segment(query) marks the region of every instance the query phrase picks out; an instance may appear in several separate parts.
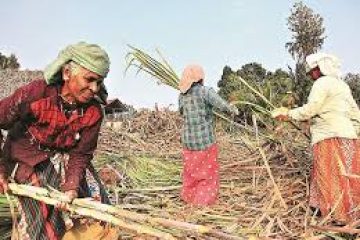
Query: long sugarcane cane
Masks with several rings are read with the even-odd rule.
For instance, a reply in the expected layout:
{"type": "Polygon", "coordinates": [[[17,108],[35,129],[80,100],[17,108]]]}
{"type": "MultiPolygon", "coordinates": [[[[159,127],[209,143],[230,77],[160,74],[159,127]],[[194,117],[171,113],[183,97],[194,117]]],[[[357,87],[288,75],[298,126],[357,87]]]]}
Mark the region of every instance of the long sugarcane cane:
{"type": "MultiPolygon", "coordinates": [[[[85,198],[85,199],[78,198],[67,204],[68,210],[79,215],[92,218],[119,226],[120,228],[141,234],[145,234],[167,240],[177,239],[169,233],[163,232],[153,227],[159,226],[173,229],[177,229],[181,231],[194,233],[202,235],[204,234],[208,234],[230,240],[243,240],[246,238],[231,235],[212,228],[212,227],[194,224],[157,217],[153,217],[143,214],[136,213],[116,207],[111,205],[105,204],[85,198]],[[140,223],[147,223],[153,226],[151,227],[140,223]]],[[[9,188],[14,195],[29,197],[47,204],[55,206],[62,202],[67,202],[67,198],[65,194],[54,190],[49,190],[44,188],[13,183],[9,183],[9,188]]]]}
{"type": "MultiPolygon", "coordinates": [[[[174,240],[176,239],[171,234],[163,232],[159,230],[146,226],[140,224],[135,222],[125,221],[122,219],[101,211],[81,206],[83,205],[72,204],[68,203],[67,207],[70,212],[95,219],[113,224],[118,226],[123,229],[133,232],[141,234],[147,234],[161,239],[174,240]]],[[[55,206],[63,202],[67,202],[67,196],[60,192],[50,191],[44,188],[25,185],[18,184],[14,183],[9,183],[9,188],[14,195],[29,197],[36,200],[41,201],[49,205],[55,206]]]]}
{"type": "Polygon", "coordinates": [[[75,199],[73,203],[77,205],[85,206],[92,209],[101,209],[101,211],[109,213],[113,215],[122,217],[127,218],[131,220],[136,221],[146,222],[152,225],[160,225],[166,227],[175,228],[199,234],[210,234],[216,236],[220,236],[224,239],[236,239],[240,240],[245,238],[235,236],[213,229],[212,227],[200,225],[184,222],[156,217],[151,217],[147,215],[143,214],[136,213],[113,206],[99,203],[94,201],[90,201],[87,199],[75,199]]]}

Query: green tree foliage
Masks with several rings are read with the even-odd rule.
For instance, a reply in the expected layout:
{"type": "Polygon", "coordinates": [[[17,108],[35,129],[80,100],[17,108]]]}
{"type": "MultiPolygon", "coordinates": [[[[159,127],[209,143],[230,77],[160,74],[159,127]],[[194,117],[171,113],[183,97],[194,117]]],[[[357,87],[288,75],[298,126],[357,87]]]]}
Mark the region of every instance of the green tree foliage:
{"type": "Polygon", "coordinates": [[[294,95],[297,100],[296,105],[300,106],[306,103],[309,94],[312,86],[313,84],[313,80],[306,74],[305,65],[304,63],[296,63],[295,70],[290,69],[289,74],[293,82],[293,87],[292,91],[294,95]]]}
{"type": "Polygon", "coordinates": [[[297,96],[300,105],[305,104],[310,89],[313,82],[306,76],[305,69],[305,59],[307,55],[314,53],[320,50],[326,37],[324,34],[326,29],[323,26],[323,18],[318,14],[317,14],[310,8],[300,1],[294,4],[291,10],[291,13],[287,20],[288,29],[292,32],[292,41],[286,43],[285,46],[288,51],[296,62],[295,70],[290,69],[290,74],[294,82],[294,92],[297,96]]]}
{"type": "Polygon", "coordinates": [[[348,73],[343,80],[347,82],[352,91],[352,93],[358,105],[360,105],[360,74],[354,74],[348,73]]]}
{"type": "Polygon", "coordinates": [[[12,69],[16,70],[20,68],[20,65],[17,58],[14,54],[12,54],[8,57],[0,53],[0,70],[8,69],[12,69]]]}
{"type": "Polygon", "coordinates": [[[231,100],[231,95],[240,90],[241,86],[241,84],[237,77],[236,73],[232,71],[232,70],[229,66],[225,66],[223,69],[223,73],[221,77],[221,79],[217,84],[219,88],[219,95],[226,99],[231,100]]]}
{"type": "Polygon", "coordinates": [[[326,37],[324,36],[325,30],[323,26],[323,18],[319,14],[315,14],[312,9],[307,6],[302,2],[296,2],[291,10],[291,14],[287,20],[288,29],[292,32],[292,41],[286,43],[286,47],[294,59],[298,62],[304,62],[307,55],[314,53],[321,49],[322,46],[326,37]]]}
{"type": "Polygon", "coordinates": [[[267,70],[263,68],[261,64],[253,62],[254,63],[249,63],[242,66],[240,70],[237,71],[237,75],[244,77],[246,77],[247,80],[256,84],[263,84],[266,76],[267,74],[267,70]]]}
{"type": "Polygon", "coordinates": [[[258,63],[250,63],[243,65],[239,70],[234,71],[228,66],[224,67],[221,79],[218,83],[219,91],[220,96],[231,102],[236,102],[240,112],[240,118],[250,121],[254,110],[257,111],[270,110],[268,104],[249,90],[249,88],[240,81],[240,77],[246,81],[250,85],[256,89],[269,100],[277,106],[283,105],[288,106],[291,96],[292,82],[288,73],[280,69],[279,69],[274,72],[268,71],[262,67],[262,65],[258,63]]]}

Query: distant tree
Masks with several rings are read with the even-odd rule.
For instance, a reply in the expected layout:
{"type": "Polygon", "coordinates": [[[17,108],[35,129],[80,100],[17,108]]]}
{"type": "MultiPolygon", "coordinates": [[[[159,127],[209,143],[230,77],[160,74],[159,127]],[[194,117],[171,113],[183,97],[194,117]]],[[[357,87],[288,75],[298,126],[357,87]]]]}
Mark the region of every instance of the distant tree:
{"type": "Polygon", "coordinates": [[[287,42],[285,46],[294,59],[298,62],[304,62],[307,55],[314,53],[321,49],[322,46],[326,37],[325,35],[324,37],[325,29],[323,26],[323,18],[319,14],[315,14],[312,9],[308,7],[302,2],[296,2],[291,10],[291,14],[287,20],[288,29],[293,33],[292,42],[287,42]]]}
{"type": "Polygon", "coordinates": [[[12,54],[8,57],[0,53],[0,70],[7,69],[12,69],[16,70],[20,68],[20,65],[17,58],[14,54],[12,54]]]}
{"type": "Polygon", "coordinates": [[[230,77],[231,73],[232,75],[233,73],[232,69],[228,66],[226,66],[223,68],[223,72],[221,78],[217,83],[217,85],[219,89],[219,93],[223,98],[228,99],[228,97],[231,91],[232,91],[236,88],[233,87],[230,87],[230,81],[231,83],[230,77]]]}
{"type": "Polygon", "coordinates": [[[233,101],[237,99],[233,97],[234,93],[238,91],[242,88],[241,83],[238,78],[236,74],[230,67],[226,66],[223,69],[223,73],[219,82],[218,80],[219,94],[220,96],[229,101],[233,101]]]}
{"type": "Polygon", "coordinates": [[[268,72],[268,73],[265,79],[266,87],[263,88],[268,90],[268,92],[264,94],[275,106],[281,106],[292,107],[297,103],[293,102],[296,100],[294,93],[292,92],[293,86],[293,82],[290,77],[289,73],[281,69],[278,69],[274,71],[276,72],[268,72]]]}
{"type": "Polygon", "coordinates": [[[246,88],[239,80],[239,76],[246,80],[252,85],[259,85],[257,86],[263,85],[267,72],[267,70],[262,67],[259,63],[252,62],[244,65],[237,71],[233,71],[229,66],[224,66],[223,73],[221,79],[218,83],[218,87],[220,88],[219,93],[222,97],[232,102],[235,98],[237,101],[239,97],[233,96],[240,92],[242,93],[246,88]]]}
{"type": "Polygon", "coordinates": [[[312,86],[313,85],[313,81],[306,73],[305,64],[303,63],[296,63],[295,68],[295,70],[294,70],[290,68],[289,75],[290,75],[293,82],[292,87],[293,85],[292,91],[294,95],[297,100],[296,105],[300,106],[306,103],[312,86]]]}
{"type": "Polygon", "coordinates": [[[319,14],[315,14],[313,10],[300,1],[294,4],[291,10],[291,13],[287,20],[288,29],[292,32],[292,41],[286,43],[285,46],[288,51],[296,62],[295,70],[290,69],[290,74],[294,82],[294,89],[293,89],[299,100],[299,104],[303,104],[306,100],[313,82],[306,76],[305,69],[305,60],[306,56],[316,52],[321,49],[322,46],[326,37],[324,34],[325,33],[325,29],[323,25],[323,19],[319,14]]]}
{"type": "Polygon", "coordinates": [[[344,81],[348,83],[349,86],[352,91],[352,93],[358,105],[360,105],[360,74],[353,74],[349,73],[345,76],[344,81]]]}

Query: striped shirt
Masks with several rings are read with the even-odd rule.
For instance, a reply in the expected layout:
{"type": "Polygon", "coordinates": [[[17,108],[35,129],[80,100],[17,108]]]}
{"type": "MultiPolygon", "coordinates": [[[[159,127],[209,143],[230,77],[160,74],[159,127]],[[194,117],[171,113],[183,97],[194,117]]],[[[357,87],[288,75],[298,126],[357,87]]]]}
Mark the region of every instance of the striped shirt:
{"type": "Polygon", "coordinates": [[[224,100],[211,88],[206,87],[200,84],[196,84],[191,87],[189,91],[184,94],[180,94],[179,99],[179,110],[184,120],[184,124],[181,137],[183,146],[188,149],[193,150],[204,150],[215,142],[215,138],[213,126],[214,119],[213,114],[213,108],[221,111],[230,113],[235,111],[235,107],[230,105],[224,100]]]}

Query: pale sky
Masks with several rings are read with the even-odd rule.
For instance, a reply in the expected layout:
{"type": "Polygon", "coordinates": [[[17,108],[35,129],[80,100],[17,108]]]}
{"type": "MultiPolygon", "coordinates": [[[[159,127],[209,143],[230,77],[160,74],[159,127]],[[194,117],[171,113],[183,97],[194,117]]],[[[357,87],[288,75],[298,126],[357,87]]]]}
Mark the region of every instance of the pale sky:
{"type": "MultiPolygon", "coordinates": [[[[205,84],[214,87],[221,76],[223,67],[227,65],[237,70],[244,64],[255,61],[262,64],[265,68],[272,71],[278,68],[287,69],[287,65],[293,65],[294,63],[284,46],[291,36],[286,24],[286,20],[295,1],[289,0],[154,0],[85,0],[72,1],[68,0],[57,1],[45,0],[12,0],[2,2],[0,6],[0,52],[4,54],[14,53],[18,58],[22,69],[41,70],[57,56],[58,52],[68,44],[83,41],[99,44],[108,52],[112,63],[110,73],[106,81],[111,98],[117,98],[136,107],[153,107],[156,101],[160,106],[176,105],[178,93],[166,86],[159,86],[145,74],[135,75],[133,70],[124,75],[126,65],[125,56],[128,51],[127,44],[133,45],[154,55],[158,47],[179,75],[186,64],[196,63],[203,66],[206,74],[205,84]]],[[[335,54],[342,60],[344,73],[360,73],[360,32],[357,25],[360,21],[360,0],[309,0],[304,2],[323,17],[327,38],[323,47],[323,51],[335,54]]]]}

